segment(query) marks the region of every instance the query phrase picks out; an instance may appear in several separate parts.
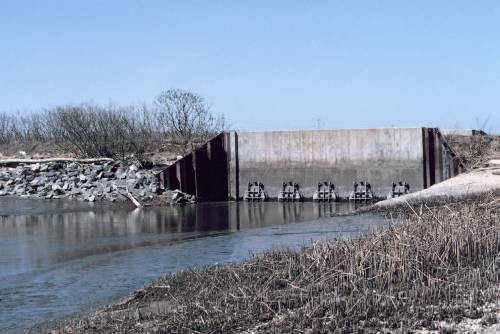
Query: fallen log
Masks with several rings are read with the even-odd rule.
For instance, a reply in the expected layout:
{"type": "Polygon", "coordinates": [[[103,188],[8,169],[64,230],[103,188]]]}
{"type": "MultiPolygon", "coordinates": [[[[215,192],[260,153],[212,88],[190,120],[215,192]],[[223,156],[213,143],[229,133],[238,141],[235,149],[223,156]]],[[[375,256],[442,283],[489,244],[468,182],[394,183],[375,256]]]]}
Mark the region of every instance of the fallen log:
{"type": "Polygon", "coordinates": [[[142,208],[144,206],[135,198],[134,197],[128,189],[125,196],[138,208],[142,208]]]}
{"type": "Polygon", "coordinates": [[[67,162],[88,163],[108,161],[114,161],[110,158],[86,158],[82,159],[76,158],[43,158],[41,159],[0,159],[0,165],[19,164],[32,164],[39,163],[62,162],[67,162]]]}

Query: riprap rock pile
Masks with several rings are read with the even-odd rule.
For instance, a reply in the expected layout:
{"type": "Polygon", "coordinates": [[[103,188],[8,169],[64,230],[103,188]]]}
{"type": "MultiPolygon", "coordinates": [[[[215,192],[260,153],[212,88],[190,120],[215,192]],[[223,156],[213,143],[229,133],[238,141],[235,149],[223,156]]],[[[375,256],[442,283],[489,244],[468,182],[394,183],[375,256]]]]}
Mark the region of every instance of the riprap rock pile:
{"type": "Polygon", "coordinates": [[[20,165],[15,168],[3,168],[0,172],[0,196],[11,195],[15,196],[51,199],[56,198],[69,198],[91,202],[98,201],[122,201],[127,200],[126,194],[128,193],[142,203],[159,204],[163,200],[167,203],[178,203],[195,202],[193,197],[178,191],[164,191],[160,186],[155,175],[149,170],[143,169],[137,164],[125,161],[107,161],[100,163],[85,164],[73,163],[40,163],[20,165]]]}

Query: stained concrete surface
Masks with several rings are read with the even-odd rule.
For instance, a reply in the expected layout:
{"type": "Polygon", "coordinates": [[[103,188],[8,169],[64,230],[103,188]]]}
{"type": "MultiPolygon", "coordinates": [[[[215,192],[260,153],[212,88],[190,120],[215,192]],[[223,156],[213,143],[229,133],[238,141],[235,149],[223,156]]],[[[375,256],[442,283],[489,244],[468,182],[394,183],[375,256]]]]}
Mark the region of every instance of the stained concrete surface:
{"type": "Polygon", "coordinates": [[[342,197],[347,197],[353,189],[353,181],[368,181],[377,195],[384,196],[391,190],[392,182],[401,180],[410,183],[412,189],[423,189],[423,169],[422,128],[388,128],[386,129],[348,129],[297,131],[239,132],[237,136],[239,179],[239,197],[243,194],[249,181],[263,182],[269,197],[276,197],[281,187],[282,182],[293,181],[298,183],[304,197],[311,198],[319,182],[328,181],[335,183],[337,193],[342,197]]]}
{"type": "Polygon", "coordinates": [[[163,172],[160,178],[166,188],[178,187],[183,191],[197,196],[198,200],[233,200],[242,198],[249,182],[260,182],[264,184],[266,193],[269,198],[277,198],[284,182],[293,182],[298,184],[303,198],[311,199],[319,182],[332,182],[338,195],[346,198],[353,189],[354,182],[364,181],[370,183],[375,196],[385,198],[392,189],[392,183],[401,181],[409,183],[412,191],[422,189],[453,176],[460,172],[452,151],[437,128],[383,128],[381,129],[345,129],[290,131],[246,132],[228,132],[220,134],[201,147],[179,160],[163,172]]]}

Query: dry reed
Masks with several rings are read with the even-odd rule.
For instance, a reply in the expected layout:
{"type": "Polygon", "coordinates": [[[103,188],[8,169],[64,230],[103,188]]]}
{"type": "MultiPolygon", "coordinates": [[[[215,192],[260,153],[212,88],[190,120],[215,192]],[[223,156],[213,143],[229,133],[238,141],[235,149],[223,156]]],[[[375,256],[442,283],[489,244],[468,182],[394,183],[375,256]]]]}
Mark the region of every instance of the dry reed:
{"type": "Polygon", "coordinates": [[[396,331],[405,332],[424,327],[432,328],[434,321],[446,319],[458,322],[463,317],[482,317],[479,306],[498,297],[498,289],[493,288],[499,281],[499,202],[493,196],[479,200],[443,205],[432,209],[424,205],[407,210],[387,228],[355,240],[339,240],[316,244],[298,251],[286,250],[271,251],[242,263],[181,272],[164,277],[125,301],[83,319],[70,321],[53,332],[70,333],[137,332],[152,333],[230,333],[234,332],[255,333],[336,333],[396,331]]]}
{"type": "Polygon", "coordinates": [[[496,135],[475,135],[471,136],[455,135],[445,136],[448,143],[457,154],[457,158],[464,167],[468,170],[474,169],[482,166],[486,162],[491,159],[500,158],[500,136],[496,135]]]}

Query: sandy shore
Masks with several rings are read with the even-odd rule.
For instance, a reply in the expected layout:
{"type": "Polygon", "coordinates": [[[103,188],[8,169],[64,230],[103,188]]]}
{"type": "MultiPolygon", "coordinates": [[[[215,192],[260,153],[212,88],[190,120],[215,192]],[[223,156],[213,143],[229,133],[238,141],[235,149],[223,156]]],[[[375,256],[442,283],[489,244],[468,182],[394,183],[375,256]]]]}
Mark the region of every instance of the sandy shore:
{"type": "Polygon", "coordinates": [[[381,201],[375,204],[373,208],[380,209],[385,209],[407,203],[430,202],[438,202],[463,199],[478,196],[500,190],[500,160],[490,160],[482,167],[459,175],[455,177],[434,185],[426,189],[396,198],[381,201]]]}

